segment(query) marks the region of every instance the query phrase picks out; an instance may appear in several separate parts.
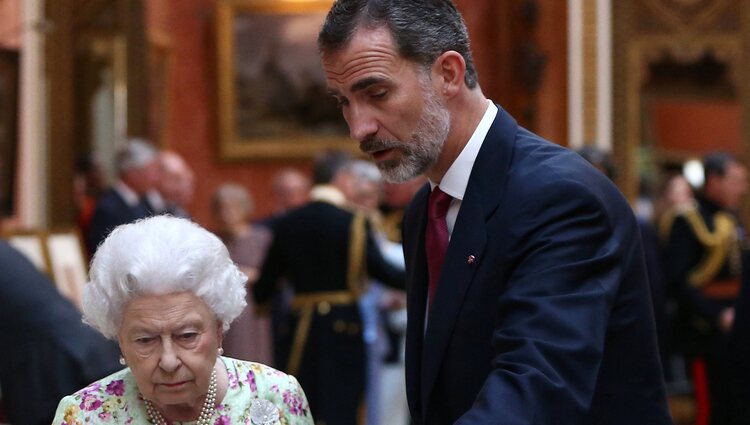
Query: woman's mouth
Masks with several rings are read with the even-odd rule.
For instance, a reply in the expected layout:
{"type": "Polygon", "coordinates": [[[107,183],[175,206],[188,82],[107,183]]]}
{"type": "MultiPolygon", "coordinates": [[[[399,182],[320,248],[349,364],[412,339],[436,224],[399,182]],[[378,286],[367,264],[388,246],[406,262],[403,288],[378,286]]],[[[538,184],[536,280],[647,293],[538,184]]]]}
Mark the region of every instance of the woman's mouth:
{"type": "Polygon", "coordinates": [[[178,388],[186,384],[188,382],[186,381],[180,381],[182,382],[168,383],[162,383],[161,385],[166,387],[169,388],[178,388]]]}

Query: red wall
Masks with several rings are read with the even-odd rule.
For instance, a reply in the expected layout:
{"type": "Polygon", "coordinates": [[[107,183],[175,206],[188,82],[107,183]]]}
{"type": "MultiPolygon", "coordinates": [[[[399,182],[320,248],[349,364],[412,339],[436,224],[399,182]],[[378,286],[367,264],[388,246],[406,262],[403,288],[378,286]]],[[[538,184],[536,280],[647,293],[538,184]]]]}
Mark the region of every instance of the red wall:
{"type": "Polygon", "coordinates": [[[21,0],[5,0],[0,2],[0,48],[15,50],[20,49],[21,37],[21,0]]]}
{"type": "MultiPolygon", "coordinates": [[[[256,217],[264,216],[274,209],[268,181],[280,167],[294,165],[309,169],[309,161],[244,161],[231,163],[223,162],[218,158],[217,100],[214,13],[216,0],[149,0],[145,2],[148,31],[164,36],[171,42],[173,62],[168,78],[172,94],[165,114],[167,121],[166,147],[182,154],[195,170],[197,177],[196,197],[189,209],[199,223],[210,226],[213,222],[210,211],[210,200],[215,187],[226,181],[236,181],[246,186],[254,196],[256,203],[256,217]]],[[[565,59],[566,55],[565,40],[567,28],[564,16],[565,8],[559,0],[543,0],[538,2],[540,9],[540,20],[530,34],[517,28],[510,30],[517,17],[520,3],[516,1],[506,4],[490,0],[456,0],[457,5],[464,14],[468,26],[481,83],[486,95],[501,104],[512,113],[517,113],[519,104],[530,100],[538,102],[538,116],[543,117],[537,125],[544,135],[559,143],[565,144],[567,115],[565,82],[566,78],[565,59]],[[518,48],[522,45],[521,38],[534,40],[548,56],[548,64],[539,94],[533,96],[519,88],[516,61],[518,48]]]]}
{"type": "Polygon", "coordinates": [[[673,101],[661,100],[653,103],[653,114],[654,130],[657,146],[667,151],[686,153],[701,155],[713,150],[723,150],[742,156],[742,113],[740,105],[733,101],[673,101]]]}
{"type": "Polygon", "coordinates": [[[237,182],[247,187],[256,200],[256,217],[261,217],[271,212],[273,208],[271,193],[268,183],[273,175],[281,166],[292,165],[307,167],[307,162],[251,161],[245,161],[230,163],[221,161],[218,155],[218,140],[216,96],[217,91],[214,25],[215,0],[150,0],[146,2],[147,26],[150,32],[157,32],[168,37],[171,45],[173,61],[169,75],[171,95],[166,115],[168,132],[167,147],[176,151],[186,159],[196,173],[196,195],[189,209],[196,221],[204,225],[213,226],[210,208],[210,201],[213,193],[220,184],[229,181],[237,182]]]}

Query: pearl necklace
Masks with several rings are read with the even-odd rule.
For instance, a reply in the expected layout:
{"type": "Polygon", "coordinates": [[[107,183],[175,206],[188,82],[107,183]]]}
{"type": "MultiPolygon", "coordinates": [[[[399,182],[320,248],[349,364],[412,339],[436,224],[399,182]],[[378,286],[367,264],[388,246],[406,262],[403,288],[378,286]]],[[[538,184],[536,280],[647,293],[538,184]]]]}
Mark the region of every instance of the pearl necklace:
{"type": "MultiPolygon", "coordinates": [[[[213,414],[216,408],[215,403],[217,391],[217,376],[215,368],[211,374],[207,394],[198,419],[197,421],[197,425],[210,425],[213,414]]],[[[167,422],[150,401],[144,398],[147,413],[151,422],[157,425],[167,425],[167,422]]]]}

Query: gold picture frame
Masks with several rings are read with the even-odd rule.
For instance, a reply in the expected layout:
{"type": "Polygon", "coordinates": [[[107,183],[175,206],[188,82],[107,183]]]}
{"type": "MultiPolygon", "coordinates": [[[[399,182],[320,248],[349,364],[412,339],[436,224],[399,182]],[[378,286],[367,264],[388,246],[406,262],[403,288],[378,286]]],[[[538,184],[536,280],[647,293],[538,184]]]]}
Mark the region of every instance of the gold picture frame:
{"type": "Polygon", "coordinates": [[[308,158],[324,150],[337,149],[356,151],[357,145],[348,136],[348,129],[340,111],[327,92],[316,43],[317,33],[333,0],[220,0],[217,4],[217,27],[218,67],[219,154],[222,159],[308,158]]]}

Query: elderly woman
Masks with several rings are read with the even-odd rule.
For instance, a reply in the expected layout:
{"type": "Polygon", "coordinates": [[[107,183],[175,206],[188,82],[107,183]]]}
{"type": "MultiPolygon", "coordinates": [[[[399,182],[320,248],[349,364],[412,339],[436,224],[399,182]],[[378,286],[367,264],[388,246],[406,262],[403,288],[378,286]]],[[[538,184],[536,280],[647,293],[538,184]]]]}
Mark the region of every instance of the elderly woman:
{"type": "Polygon", "coordinates": [[[127,367],[63,399],[58,407],[54,424],[112,423],[159,424],[196,421],[200,424],[313,424],[306,397],[295,378],[258,363],[245,362],[221,356],[223,334],[245,306],[245,277],[230,259],[224,244],[214,235],[188,220],[167,216],[158,216],[116,228],[97,250],[91,266],[91,282],[85,286],[83,301],[83,319],[106,337],[118,341],[122,355],[121,363],[127,367]]]}
{"type": "MultiPolygon", "coordinates": [[[[253,201],[246,188],[234,183],[225,183],[218,188],[214,196],[212,207],[220,226],[218,234],[227,247],[230,257],[248,277],[247,285],[251,286],[257,279],[259,269],[262,264],[272,237],[270,230],[264,226],[258,226],[251,223],[250,218],[253,211],[253,201]]],[[[247,307],[235,321],[231,329],[225,334],[224,345],[227,355],[238,359],[255,361],[269,364],[272,360],[270,320],[267,316],[259,316],[253,313],[254,300],[248,292],[247,307]]]]}

